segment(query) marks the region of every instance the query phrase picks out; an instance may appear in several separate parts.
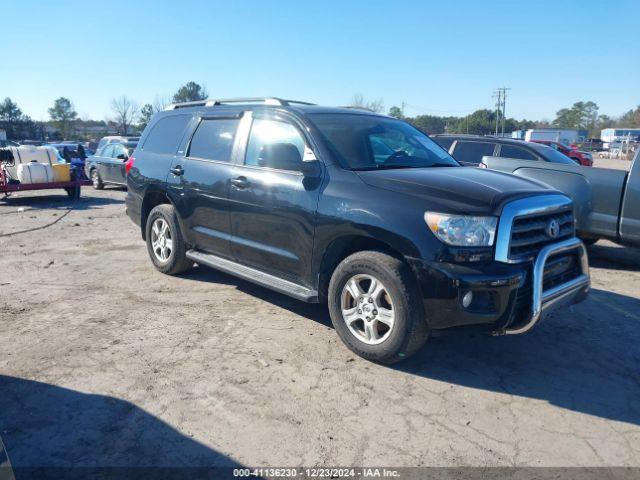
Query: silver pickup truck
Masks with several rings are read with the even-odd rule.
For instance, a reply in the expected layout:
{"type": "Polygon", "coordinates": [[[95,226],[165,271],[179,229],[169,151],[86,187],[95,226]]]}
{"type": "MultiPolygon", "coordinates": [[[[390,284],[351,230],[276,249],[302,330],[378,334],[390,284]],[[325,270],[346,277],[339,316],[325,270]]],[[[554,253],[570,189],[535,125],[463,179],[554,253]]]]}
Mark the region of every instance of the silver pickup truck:
{"type": "Polygon", "coordinates": [[[637,153],[628,171],[587,167],[547,162],[534,162],[526,160],[487,156],[483,157],[481,166],[521,176],[548,184],[563,192],[572,198],[574,204],[578,235],[588,244],[594,243],[599,239],[608,239],[623,245],[640,246],[640,161],[637,153]]]}

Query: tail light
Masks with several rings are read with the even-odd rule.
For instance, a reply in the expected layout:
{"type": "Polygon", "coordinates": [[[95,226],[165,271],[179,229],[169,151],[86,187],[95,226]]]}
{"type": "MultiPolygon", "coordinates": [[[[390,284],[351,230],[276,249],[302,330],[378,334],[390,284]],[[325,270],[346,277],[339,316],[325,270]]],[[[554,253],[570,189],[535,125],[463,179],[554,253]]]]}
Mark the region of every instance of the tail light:
{"type": "Polygon", "coordinates": [[[134,164],[135,160],[136,159],[132,156],[130,156],[126,162],[125,165],[125,170],[126,174],[130,174],[129,173],[134,164]]]}

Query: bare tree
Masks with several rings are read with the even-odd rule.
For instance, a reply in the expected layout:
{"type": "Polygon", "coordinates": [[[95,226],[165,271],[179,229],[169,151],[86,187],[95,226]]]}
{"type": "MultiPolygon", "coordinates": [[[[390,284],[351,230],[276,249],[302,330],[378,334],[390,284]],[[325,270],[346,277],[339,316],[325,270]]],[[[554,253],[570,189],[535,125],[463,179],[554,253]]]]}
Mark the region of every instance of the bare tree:
{"type": "Polygon", "coordinates": [[[128,135],[131,129],[133,122],[137,119],[139,111],[138,105],[124,95],[120,97],[112,99],[111,104],[111,109],[115,115],[114,122],[116,123],[118,132],[122,135],[128,135]]]}
{"type": "Polygon", "coordinates": [[[358,93],[353,95],[351,103],[351,106],[360,108],[368,110],[375,112],[382,112],[384,109],[384,104],[382,99],[367,101],[362,94],[358,93]]]}
{"type": "Polygon", "coordinates": [[[164,110],[166,106],[170,104],[171,102],[169,98],[163,95],[162,96],[158,95],[157,94],[152,105],[154,112],[158,112],[164,110]]]}

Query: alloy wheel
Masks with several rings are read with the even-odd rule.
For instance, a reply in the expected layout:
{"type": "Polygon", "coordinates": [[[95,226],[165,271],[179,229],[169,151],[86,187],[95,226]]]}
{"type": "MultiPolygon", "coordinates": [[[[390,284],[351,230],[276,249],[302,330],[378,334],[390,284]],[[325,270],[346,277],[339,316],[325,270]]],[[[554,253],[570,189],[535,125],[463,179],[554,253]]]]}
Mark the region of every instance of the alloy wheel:
{"type": "Polygon", "coordinates": [[[169,260],[173,247],[171,231],[168,224],[164,218],[158,218],[152,223],[151,236],[151,243],[154,254],[159,261],[164,263],[169,260]]]}
{"type": "Polygon", "coordinates": [[[387,289],[381,281],[373,276],[366,274],[357,274],[350,278],[344,286],[341,295],[341,310],[343,319],[349,330],[357,339],[368,345],[378,345],[388,338],[394,326],[395,314],[392,299],[387,289]]]}

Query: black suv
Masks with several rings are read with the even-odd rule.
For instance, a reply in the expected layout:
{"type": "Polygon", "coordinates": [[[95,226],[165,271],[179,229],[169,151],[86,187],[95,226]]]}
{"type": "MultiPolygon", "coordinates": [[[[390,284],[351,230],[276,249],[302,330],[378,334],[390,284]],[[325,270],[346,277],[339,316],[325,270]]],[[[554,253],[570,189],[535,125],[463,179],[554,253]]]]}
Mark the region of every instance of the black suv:
{"type": "Polygon", "coordinates": [[[571,199],[545,185],[500,172],[462,167],[430,138],[403,121],[365,111],[268,98],[264,99],[211,100],[173,105],[153,117],[127,165],[128,177],[127,214],[139,225],[151,259],[158,271],[173,275],[199,264],[209,266],[307,302],[327,302],[332,322],[340,338],[352,351],[375,362],[392,363],[416,352],[432,330],[481,323],[497,334],[521,333],[530,329],[551,308],[582,300],[590,288],[585,246],[575,236],[571,199]]]}
{"type": "Polygon", "coordinates": [[[492,156],[535,161],[543,161],[575,165],[577,162],[553,148],[542,144],[515,139],[499,137],[471,135],[444,135],[434,135],[433,140],[448,151],[458,162],[465,166],[478,166],[482,161],[482,156],[492,156]]]}

